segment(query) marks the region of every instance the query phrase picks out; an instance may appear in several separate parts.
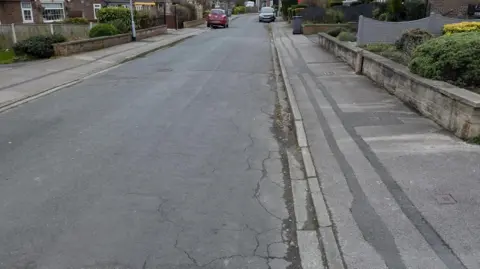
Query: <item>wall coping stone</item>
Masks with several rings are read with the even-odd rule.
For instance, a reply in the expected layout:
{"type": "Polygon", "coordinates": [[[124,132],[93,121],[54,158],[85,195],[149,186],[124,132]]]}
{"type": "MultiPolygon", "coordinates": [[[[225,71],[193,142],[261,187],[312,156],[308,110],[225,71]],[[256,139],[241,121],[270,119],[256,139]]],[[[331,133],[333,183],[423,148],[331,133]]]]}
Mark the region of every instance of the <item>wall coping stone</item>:
{"type": "Polygon", "coordinates": [[[453,85],[443,81],[433,80],[421,77],[415,74],[411,73],[407,67],[384,57],[361,48],[353,46],[346,42],[341,42],[336,38],[324,33],[318,33],[319,37],[326,39],[345,49],[350,50],[356,53],[362,53],[362,56],[376,62],[384,67],[389,69],[393,72],[399,73],[420,84],[431,89],[439,92],[455,100],[459,101],[475,108],[480,108],[480,95],[471,91],[453,85]]]}

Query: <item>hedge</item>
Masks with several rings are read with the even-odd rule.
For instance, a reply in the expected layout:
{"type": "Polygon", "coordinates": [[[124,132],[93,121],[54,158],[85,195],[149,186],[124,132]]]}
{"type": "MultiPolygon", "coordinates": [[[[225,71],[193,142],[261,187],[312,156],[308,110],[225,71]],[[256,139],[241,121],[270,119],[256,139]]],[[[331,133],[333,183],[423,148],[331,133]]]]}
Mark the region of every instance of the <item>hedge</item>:
{"type": "Polygon", "coordinates": [[[49,58],[54,55],[54,51],[53,46],[54,43],[58,43],[65,42],[66,38],[59,34],[54,34],[56,35],[46,36],[42,35],[36,36],[31,37],[25,40],[18,42],[14,45],[13,49],[16,55],[16,56],[20,56],[27,55],[31,57],[38,58],[49,58]]]}
{"type": "Polygon", "coordinates": [[[111,24],[97,24],[90,30],[89,35],[90,38],[100,37],[107,36],[111,36],[121,33],[111,24]]]}
{"type": "Polygon", "coordinates": [[[467,32],[450,35],[446,35],[426,41],[425,43],[417,47],[413,54],[409,67],[412,72],[427,78],[446,81],[461,87],[480,87],[480,57],[476,57],[480,54],[480,32],[467,32]]]}
{"type": "Polygon", "coordinates": [[[444,25],[443,29],[445,34],[450,35],[450,34],[466,32],[480,32],[480,22],[459,22],[461,23],[448,24],[444,25]]]}

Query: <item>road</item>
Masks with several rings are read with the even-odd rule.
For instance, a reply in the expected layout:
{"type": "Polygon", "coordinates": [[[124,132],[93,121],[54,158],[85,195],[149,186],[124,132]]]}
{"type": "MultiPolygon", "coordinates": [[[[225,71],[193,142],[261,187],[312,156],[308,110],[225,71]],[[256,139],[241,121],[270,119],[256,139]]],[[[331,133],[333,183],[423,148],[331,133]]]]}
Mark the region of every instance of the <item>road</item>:
{"type": "Polygon", "coordinates": [[[288,204],[282,148],[276,137],[273,118],[276,102],[270,41],[267,27],[258,23],[255,16],[244,16],[232,22],[229,29],[217,29],[187,40],[180,44],[125,64],[108,72],[0,114],[0,268],[46,268],[50,269],[81,268],[256,268],[296,268],[296,250],[290,234],[288,204]]]}

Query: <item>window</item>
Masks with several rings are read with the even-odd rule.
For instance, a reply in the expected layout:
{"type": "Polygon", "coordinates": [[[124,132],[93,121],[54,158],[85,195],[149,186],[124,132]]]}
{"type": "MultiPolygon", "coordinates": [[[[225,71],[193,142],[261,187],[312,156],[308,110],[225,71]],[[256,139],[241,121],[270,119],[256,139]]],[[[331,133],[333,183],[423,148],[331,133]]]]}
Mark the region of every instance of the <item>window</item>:
{"type": "Polygon", "coordinates": [[[139,5],[135,5],[135,9],[138,11],[141,11],[143,7],[144,6],[139,5]]]}
{"type": "Polygon", "coordinates": [[[94,18],[97,19],[97,14],[98,10],[100,10],[102,6],[100,5],[102,4],[93,4],[94,18]]]}
{"type": "Polygon", "coordinates": [[[64,8],[64,4],[62,3],[42,3],[43,8],[43,16],[44,22],[49,22],[63,20],[65,17],[64,8]]]}
{"type": "Polygon", "coordinates": [[[30,2],[22,2],[21,5],[21,9],[23,21],[23,23],[33,23],[33,17],[32,6],[30,2]]]}

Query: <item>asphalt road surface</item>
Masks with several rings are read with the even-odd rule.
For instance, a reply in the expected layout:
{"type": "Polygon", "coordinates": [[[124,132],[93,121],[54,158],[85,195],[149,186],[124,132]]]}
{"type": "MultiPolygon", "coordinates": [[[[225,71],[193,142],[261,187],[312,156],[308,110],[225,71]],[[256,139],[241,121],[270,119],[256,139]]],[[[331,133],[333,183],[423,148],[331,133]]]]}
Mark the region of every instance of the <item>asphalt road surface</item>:
{"type": "Polygon", "coordinates": [[[233,21],[229,29],[216,29],[169,48],[128,63],[106,73],[21,106],[0,115],[0,268],[40,268],[45,269],[90,268],[174,268],[294,268],[294,250],[286,248],[291,244],[286,224],[289,216],[286,205],[281,148],[274,131],[275,94],[269,34],[266,25],[257,23],[255,16],[245,16],[233,21]]]}

